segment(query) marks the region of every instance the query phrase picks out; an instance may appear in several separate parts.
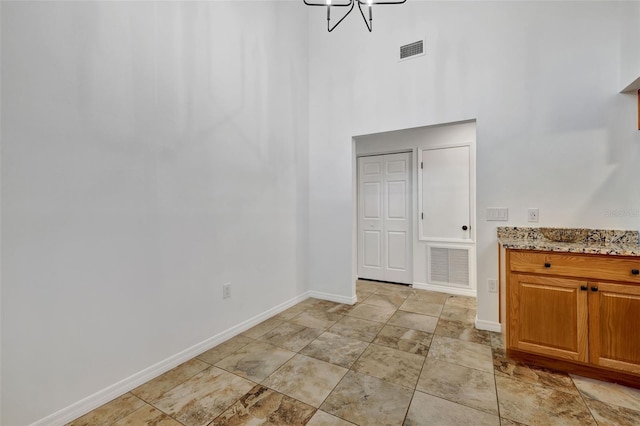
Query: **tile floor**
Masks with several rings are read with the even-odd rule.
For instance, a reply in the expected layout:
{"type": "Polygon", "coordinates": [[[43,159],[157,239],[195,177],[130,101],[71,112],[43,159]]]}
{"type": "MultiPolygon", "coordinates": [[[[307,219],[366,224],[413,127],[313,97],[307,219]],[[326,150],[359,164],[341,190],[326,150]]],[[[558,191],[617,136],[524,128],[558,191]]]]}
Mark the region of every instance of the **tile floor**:
{"type": "Polygon", "coordinates": [[[361,281],[357,283],[358,304],[350,306],[310,298],[74,421],[69,425],[311,425],[640,425],[640,390],[515,363],[506,359],[500,334],[474,329],[475,299],[411,289],[405,286],[361,281]]]}

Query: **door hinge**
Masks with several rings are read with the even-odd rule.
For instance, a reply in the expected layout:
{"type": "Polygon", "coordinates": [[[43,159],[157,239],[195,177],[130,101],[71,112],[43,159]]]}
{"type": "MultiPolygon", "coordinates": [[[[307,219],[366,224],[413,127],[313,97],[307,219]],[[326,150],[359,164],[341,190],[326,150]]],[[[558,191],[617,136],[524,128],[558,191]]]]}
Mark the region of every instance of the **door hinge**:
{"type": "Polygon", "coordinates": [[[420,163],[420,168],[423,169],[423,162],[420,163]]]}

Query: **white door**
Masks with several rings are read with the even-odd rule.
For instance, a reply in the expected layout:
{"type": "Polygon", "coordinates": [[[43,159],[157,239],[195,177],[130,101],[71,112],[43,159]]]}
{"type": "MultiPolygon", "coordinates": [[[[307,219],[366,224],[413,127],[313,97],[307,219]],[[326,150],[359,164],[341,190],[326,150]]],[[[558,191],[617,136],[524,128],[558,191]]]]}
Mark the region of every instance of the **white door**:
{"type": "Polygon", "coordinates": [[[452,241],[465,241],[471,238],[470,226],[471,222],[470,211],[470,152],[469,145],[426,150],[422,151],[422,187],[421,196],[422,202],[421,233],[421,239],[452,241]]]}
{"type": "Polygon", "coordinates": [[[361,278],[411,284],[413,279],[411,262],[412,258],[411,211],[410,201],[411,197],[410,185],[411,179],[411,153],[402,153],[365,157],[359,157],[358,162],[358,276],[361,278]]]}

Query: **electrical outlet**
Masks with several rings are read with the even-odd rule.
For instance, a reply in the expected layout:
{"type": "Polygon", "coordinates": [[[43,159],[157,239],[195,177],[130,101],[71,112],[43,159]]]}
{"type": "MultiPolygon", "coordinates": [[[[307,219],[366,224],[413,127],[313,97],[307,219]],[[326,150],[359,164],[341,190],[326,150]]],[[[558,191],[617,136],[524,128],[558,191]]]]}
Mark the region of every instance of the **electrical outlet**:
{"type": "Polygon", "coordinates": [[[231,283],[229,282],[223,284],[223,299],[226,299],[231,297],[231,283]]]}
{"type": "Polygon", "coordinates": [[[528,211],[528,222],[538,222],[539,220],[539,209],[537,208],[529,208],[528,211]]]}
{"type": "Polygon", "coordinates": [[[489,279],[488,282],[488,292],[495,293],[497,293],[497,280],[493,279],[489,279]]]}

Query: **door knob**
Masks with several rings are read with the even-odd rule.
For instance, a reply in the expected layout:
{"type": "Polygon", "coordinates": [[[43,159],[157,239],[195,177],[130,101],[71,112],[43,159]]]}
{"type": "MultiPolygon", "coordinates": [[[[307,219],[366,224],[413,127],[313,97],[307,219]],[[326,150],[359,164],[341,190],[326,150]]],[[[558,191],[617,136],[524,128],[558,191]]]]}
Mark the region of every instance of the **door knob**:
{"type": "Polygon", "coordinates": [[[640,274],[640,270],[636,269],[632,269],[631,272],[632,275],[638,275],[640,274]]]}
{"type": "Polygon", "coordinates": [[[591,289],[591,291],[596,292],[598,291],[598,287],[596,286],[592,286],[591,289]]]}
{"type": "Polygon", "coordinates": [[[544,263],[544,267],[546,268],[550,268],[551,266],[551,264],[547,262],[548,263],[544,263]]]}
{"type": "Polygon", "coordinates": [[[463,225],[462,228],[462,230],[466,231],[467,229],[468,231],[468,226],[467,225],[463,225]]]}
{"type": "Polygon", "coordinates": [[[580,288],[582,291],[587,291],[588,287],[585,285],[581,285],[580,288]]]}

